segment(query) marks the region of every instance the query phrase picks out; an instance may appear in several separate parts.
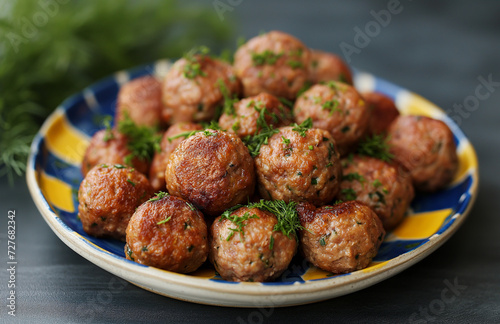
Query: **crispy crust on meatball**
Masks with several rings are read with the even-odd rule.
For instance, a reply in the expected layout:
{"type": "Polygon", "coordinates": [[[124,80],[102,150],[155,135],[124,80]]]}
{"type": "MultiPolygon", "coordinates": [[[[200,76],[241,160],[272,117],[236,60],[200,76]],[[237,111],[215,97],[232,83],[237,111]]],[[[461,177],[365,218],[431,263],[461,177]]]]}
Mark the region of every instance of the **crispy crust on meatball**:
{"type": "Polygon", "coordinates": [[[146,177],[134,169],[125,167],[121,165],[103,164],[93,168],[89,171],[80,185],[78,196],[79,203],[78,210],[78,215],[81,220],[84,231],[91,235],[98,237],[109,237],[121,240],[125,240],[125,231],[131,217],[137,207],[145,201],[149,199],[153,191],[146,177]]]}
{"type": "Polygon", "coordinates": [[[155,78],[150,76],[145,76],[130,81],[123,85],[118,93],[116,117],[116,125],[120,121],[125,119],[126,114],[127,116],[138,125],[153,127],[161,126],[161,113],[162,109],[161,90],[161,82],[155,78]]]}
{"type": "Polygon", "coordinates": [[[387,131],[391,123],[400,115],[398,110],[393,100],[385,95],[380,93],[372,92],[367,92],[362,94],[368,106],[371,111],[369,123],[368,128],[368,135],[387,133],[387,131]]]}
{"type": "Polygon", "coordinates": [[[194,271],[206,261],[209,251],[207,226],[202,213],[197,210],[188,202],[181,198],[172,196],[167,196],[160,199],[153,199],[141,205],[131,218],[126,231],[126,241],[125,252],[126,258],[138,263],[180,273],[188,273],[194,271]]]}
{"type": "Polygon", "coordinates": [[[442,121],[423,116],[399,116],[391,125],[389,129],[389,140],[388,142],[391,147],[390,151],[401,164],[407,168],[410,172],[415,188],[419,190],[431,192],[442,188],[448,184],[453,178],[458,168],[458,159],[453,134],[447,125],[442,121]]]}
{"type": "Polygon", "coordinates": [[[290,109],[282,104],[275,96],[267,93],[262,93],[256,96],[245,98],[234,104],[234,114],[224,112],[218,121],[221,128],[225,129],[229,132],[236,133],[241,139],[249,135],[253,135],[259,130],[258,119],[265,107],[264,118],[266,123],[276,128],[279,127],[288,125],[292,122],[292,117],[290,109]]]}
{"type": "Polygon", "coordinates": [[[272,136],[268,141],[268,145],[263,145],[260,149],[260,154],[255,158],[255,162],[259,192],[266,199],[282,200],[286,202],[293,201],[307,201],[319,206],[329,202],[338,194],[341,171],[338,152],[333,139],[327,131],[319,129],[310,129],[305,132],[305,138],[290,126],[281,128],[279,133],[272,136]]]}
{"type": "MultiPolygon", "coordinates": [[[[128,140],[126,136],[115,130],[110,131],[110,133],[106,130],[100,130],[93,136],[85,152],[81,167],[82,173],[84,177],[90,169],[97,165],[105,163],[110,164],[126,164],[126,157],[132,153],[127,146],[128,140]]],[[[148,161],[137,158],[133,158],[131,162],[133,167],[138,171],[144,174],[147,174],[149,167],[148,161]]]]}
{"type": "Polygon", "coordinates": [[[311,61],[309,71],[309,80],[314,84],[333,80],[343,82],[351,85],[353,84],[352,73],[349,67],[338,55],[318,50],[311,50],[311,61]]]}
{"type": "Polygon", "coordinates": [[[343,174],[340,193],[338,198],[345,201],[354,199],[362,202],[369,206],[379,217],[383,224],[386,231],[393,229],[401,222],[414,196],[414,191],[410,175],[405,168],[397,163],[388,163],[375,158],[355,155],[352,159],[342,159],[343,174]]]}
{"type": "Polygon", "coordinates": [[[366,133],[369,119],[369,110],[364,100],[354,87],[343,83],[331,81],[327,84],[319,84],[315,85],[301,95],[295,103],[294,108],[295,121],[299,124],[303,122],[308,118],[312,118],[314,127],[329,131],[335,140],[339,149],[341,155],[347,154],[366,133]]]}
{"type": "Polygon", "coordinates": [[[313,205],[306,203],[298,204],[297,209],[302,225],[305,229],[300,232],[300,239],[303,252],[307,260],[321,269],[335,273],[345,273],[366,268],[376,255],[385,235],[383,225],[375,213],[366,205],[357,201],[350,201],[333,206],[325,206],[316,209],[313,205]]]}
{"type": "Polygon", "coordinates": [[[262,92],[267,92],[278,97],[284,97],[292,100],[306,83],[309,75],[310,55],[309,49],[298,39],[288,34],[277,31],[272,31],[267,33],[253,38],[239,48],[235,54],[234,65],[235,73],[242,82],[244,95],[245,97],[257,95],[262,92]]]}
{"type": "Polygon", "coordinates": [[[149,177],[150,182],[154,190],[157,191],[166,188],[165,173],[167,162],[170,155],[175,149],[186,137],[181,137],[173,139],[168,139],[185,132],[193,131],[202,129],[201,124],[191,123],[177,123],[168,128],[168,129],[163,136],[160,144],[161,152],[155,152],[150,168],[149,177]]]}
{"type": "Polygon", "coordinates": [[[197,55],[193,58],[198,62],[196,63],[189,62],[185,57],[176,61],[166,76],[162,87],[163,93],[163,102],[164,106],[162,112],[163,121],[168,124],[173,124],[179,122],[194,122],[207,121],[213,118],[216,112],[216,107],[222,104],[223,98],[219,83],[222,82],[228,91],[230,95],[240,93],[240,84],[233,72],[232,66],[225,62],[220,60],[211,58],[205,55],[197,55]],[[184,69],[193,64],[199,64],[200,73],[192,78],[186,77],[184,69]]]}
{"type": "Polygon", "coordinates": [[[233,230],[238,229],[238,225],[227,219],[216,218],[210,229],[211,238],[209,259],[223,279],[233,281],[251,281],[260,282],[273,280],[280,276],[287,268],[297,250],[297,242],[292,235],[289,239],[282,232],[273,230],[278,221],[276,217],[271,213],[254,208],[241,207],[230,215],[249,219],[243,221],[242,232],[233,230]]]}
{"type": "Polygon", "coordinates": [[[236,135],[209,129],[194,135],[183,141],[170,156],[167,165],[165,176],[168,190],[170,194],[179,196],[191,202],[203,212],[212,216],[217,216],[227,209],[237,204],[246,202],[253,193],[255,185],[255,172],[253,162],[248,150],[240,139],[236,135]]]}

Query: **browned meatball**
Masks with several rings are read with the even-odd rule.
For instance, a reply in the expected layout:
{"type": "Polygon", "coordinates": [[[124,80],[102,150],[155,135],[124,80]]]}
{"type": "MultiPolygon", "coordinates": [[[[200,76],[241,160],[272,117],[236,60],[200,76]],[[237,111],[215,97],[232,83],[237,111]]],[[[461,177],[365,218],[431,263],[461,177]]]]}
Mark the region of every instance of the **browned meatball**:
{"type": "Polygon", "coordinates": [[[352,200],[358,200],[368,205],[379,217],[384,225],[384,229],[388,231],[394,228],[403,219],[408,208],[414,196],[414,191],[410,175],[404,168],[397,163],[389,163],[375,158],[355,155],[352,159],[343,159],[342,162],[343,169],[342,174],[341,190],[338,198],[345,201],[352,200]]]}
{"type": "Polygon", "coordinates": [[[255,184],[255,172],[253,162],[248,150],[240,139],[236,135],[209,129],[198,133],[181,142],[177,148],[170,156],[167,166],[165,176],[169,193],[188,200],[205,213],[212,216],[217,216],[227,209],[237,204],[245,202],[253,195],[255,184]]]}
{"type": "MultiPolygon", "coordinates": [[[[126,164],[127,158],[132,153],[127,146],[128,141],[127,137],[115,130],[100,130],[93,136],[85,152],[81,167],[82,174],[85,176],[90,169],[95,166],[103,163],[112,164],[126,164]]],[[[149,167],[149,161],[135,157],[131,161],[131,165],[138,171],[144,174],[147,174],[149,167]]]]}
{"type": "Polygon", "coordinates": [[[243,281],[260,282],[273,280],[280,276],[287,268],[297,250],[297,242],[294,236],[287,237],[282,232],[273,230],[278,221],[272,213],[255,208],[240,207],[229,216],[236,221],[225,218],[217,217],[213,223],[210,230],[211,238],[209,259],[223,279],[233,281],[243,281]]]}
{"type": "Polygon", "coordinates": [[[342,82],[353,85],[352,74],[349,67],[338,55],[318,50],[311,50],[311,60],[309,72],[309,79],[313,84],[317,83],[330,81],[332,80],[342,82]]]}
{"type": "Polygon", "coordinates": [[[369,207],[358,201],[350,201],[333,206],[325,206],[316,209],[313,205],[306,203],[300,204],[297,208],[302,225],[305,229],[300,232],[300,240],[303,252],[307,260],[321,269],[335,273],[345,273],[366,268],[376,255],[385,235],[383,226],[379,218],[369,207]]]}
{"type": "Polygon", "coordinates": [[[330,202],[336,195],[339,189],[341,170],[338,153],[333,139],[328,132],[320,129],[310,129],[305,132],[304,137],[298,132],[293,130],[292,126],[280,128],[279,133],[272,136],[268,141],[268,145],[263,145],[260,149],[260,153],[255,159],[258,185],[260,193],[265,199],[283,200],[287,202],[292,201],[308,201],[316,205],[321,205],[330,202]]]}
{"type": "Polygon", "coordinates": [[[368,92],[362,94],[371,112],[368,128],[368,135],[370,135],[386,133],[391,123],[399,116],[399,112],[393,100],[385,95],[380,93],[372,92],[368,92]]]}
{"type": "Polygon", "coordinates": [[[126,258],[138,263],[180,273],[187,273],[195,271],[207,258],[209,249],[207,227],[202,213],[197,210],[188,202],[179,197],[169,196],[164,197],[160,195],[141,205],[131,218],[126,231],[126,239],[125,252],[126,258]]]}
{"type": "Polygon", "coordinates": [[[139,125],[154,127],[161,126],[161,113],[162,109],[161,92],[161,83],[156,78],[149,76],[144,76],[130,81],[122,86],[118,94],[116,117],[116,125],[120,121],[125,119],[125,115],[128,115],[132,121],[139,125]]]}
{"type": "Polygon", "coordinates": [[[232,66],[223,61],[211,58],[205,55],[195,55],[190,60],[183,58],[176,62],[166,76],[163,85],[163,108],[162,115],[163,121],[169,124],[173,124],[179,122],[192,122],[207,121],[213,118],[216,111],[216,107],[222,103],[223,97],[220,86],[221,81],[225,86],[230,95],[239,93],[240,89],[239,82],[233,73],[232,66]],[[200,68],[196,68],[198,64],[200,68]]]}
{"type": "Polygon", "coordinates": [[[183,133],[202,129],[201,125],[193,123],[177,123],[168,128],[168,129],[164,134],[160,145],[161,147],[161,151],[155,153],[151,165],[149,175],[149,179],[152,186],[155,191],[158,191],[166,188],[165,177],[165,172],[168,159],[170,155],[175,149],[186,137],[181,137],[170,139],[170,138],[183,133]]]}
{"type": "Polygon", "coordinates": [[[301,95],[295,103],[294,107],[295,121],[301,123],[310,117],[313,121],[313,127],[319,128],[329,131],[335,140],[339,149],[341,156],[350,151],[355,145],[366,133],[368,125],[369,115],[369,110],[364,100],[361,96],[352,86],[338,82],[331,81],[327,84],[321,84],[315,85],[301,95]]]}
{"type": "Polygon", "coordinates": [[[267,92],[278,97],[284,97],[290,99],[294,99],[301,88],[304,86],[308,79],[310,59],[310,53],[308,48],[300,41],[291,35],[277,31],[272,31],[267,33],[253,38],[239,48],[235,54],[234,65],[235,73],[242,82],[245,97],[257,95],[262,92],[267,92]]]}
{"type": "Polygon", "coordinates": [[[82,222],[84,231],[91,235],[98,237],[110,237],[122,240],[125,240],[125,231],[132,215],[137,207],[145,201],[149,199],[153,191],[146,177],[142,174],[132,168],[128,168],[122,165],[103,164],[93,168],[89,171],[80,185],[78,196],[79,203],[78,210],[78,215],[82,222]]]}
{"type": "Polygon", "coordinates": [[[452,180],[458,167],[458,160],[456,150],[456,145],[451,131],[447,125],[442,121],[422,116],[399,116],[391,125],[389,129],[389,140],[388,142],[391,147],[390,152],[395,155],[395,159],[397,160],[410,171],[413,183],[417,190],[428,191],[434,191],[444,187],[452,180]]]}
{"type": "Polygon", "coordinates": [[[222,128],[237,134],[240,138],[244,138],[246,136],[255,134],[259,128],[258,121],[260,115],[263,114],[264,120],[268,125],[272,125],[276,128],[281,126],[285,126],[290,124],[292,120],[291,112],[289,108],[281,104],[281,102],[274,96],[267,93],[262,93],[256,96],[246,98],[234,104],[234,114],[229,113],[225,113],[220,117],[219,124],[222,128]],[[262,109],[266,109],[264,113],[262,109]]]}

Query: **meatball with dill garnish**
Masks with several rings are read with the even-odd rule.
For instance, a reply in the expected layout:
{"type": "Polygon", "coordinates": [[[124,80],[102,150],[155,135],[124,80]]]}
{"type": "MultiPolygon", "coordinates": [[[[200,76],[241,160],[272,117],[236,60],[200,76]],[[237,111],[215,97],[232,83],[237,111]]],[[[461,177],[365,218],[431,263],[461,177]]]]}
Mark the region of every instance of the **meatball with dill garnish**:
{"type": "Polygon", "coordinates": [[[245,206],[237,206],[225,212],[214,221],[210,229],[210,248],[209,259],[223,279],[231,281],[258,282],[271,281],[279,277],[287,268],[297,250],[298,242],[296,231],[301,228],[297,213],[295,209],[295,203],[286,204],[282,201],[262,201],[245,206]]]}
{"type": "Polygon", "coordinates": [[[313,127],[327,130],[333,137],[338,147],[340,154],[344,155],[355,148],[357,142],[366,134],[370,115],[368,107],[362,97],[354,87],[340,82],[330,81],[324,84],[318,84],[313,86],[298,97],[294,105],[293,111],[296,123],[303,123],[306,119],[311,118],[313,123],[313,127]]]}
{"type": "Polygon", "coordinates": [[[227,209],[237,204],[246,202],[253,194],[255,186],[255,176],[254,163],[247,148],[236,135],[213,129],[207,129],[196,133],[180,143],[170,156],[167,165],[165,177],[169,193],[183,198],[189,201],[206,214],[212,216],[217,216],[227,209]]]}
{"type": "Polygon", "coordinates": [[[414,185],[417,190],[432,192],[442,188],[451,182],[458,168],[458,159],[456,151],[456,146],[453,134],[449,127],[442,121],[428,117],[422,116],[399,116],[390,126],[388,134],[390,150],[396,160],[409,170],[414,185]]]}
{"type": "Polygon", "coordinates": [[[207,258],[209,249],[207,227],[202,213],[195,208],[192,204],[182,198],[171,196],[164,192],[159,192],[152,198],[137,208],[128,225],[126,232],[125,254],[127,259],[146,265],[170,271],[181,273],[193,272],[204,263],[207,258]]]}
{"type": "Polygon", "coordinates": [[[224,99],[220,84],[222,83],[231,96],[240,92],[240,84],[234,73],[231,65],[221,60],[209,57],[207,48],[203,47],[201,49],[191,51],[175,63],[165,77],[162,88],[163,94],[163,105],[162,118],[165,123],[172,124],[179,122],[195,122],[208,121],[215,117],[217,108],[221,105],[224,99]]]}
{"type": "Polygon", "coordinates": [[[232,106],[225,110],[219,120],[219,124],[221,128],[236,134],[243,139],[248,136],[253,136],[261,129],[265,127],[263,124],[276,128],[288,125],[292,122],[292,117],[290,109],[281,103],[279,99],[272,95],[267,93],[262,93],[256,96],[249,97],[233,103],[232,106]]]}
{"type": "Polygon", "coordinates": [[[337,198],[344,201],[355,200],[363,202],[373,209],[383,223],[385,230],[389,231],[397,226],[403,219],[407,211],[414,196],[414,191],[410,175],[407,170],[396,162],[390,162],[367,156],[355,155],[342,159],[342,181],[340,185],[340,193],[337,198]]]}
{"type": "Polygon", "coordinates": [[[125,231],[130,219],[136,208],[151,197],[153,191],[146,177],[141,173],[132,168],[117,164],[102,164],[93,168],[89,171],[80,185],[78,193],[78,216],[82,223],[84,231],[93,236],[100,237],[109,237],[121,240],[125,240],[125,231]]]}
{"type": "Polygon", "coordinates": [[[333,138],[327,131],[311,127],[311,119],[302,124],[280,128],[278,133],[271,136],[268,140],[268,144],[260,146],[260,152],[255,158],[255,162],[259,192],[263,198],[288,201],[307,201],[319,206],[331,202],[338,192],[340,183],[341,169],[338,152],[333,138]]]}
{"type": "Polygon", "coordinates": [[[200,124],[192,123],[177,123],[168,128],[168,130],[164,133],[160,145],[160,152],[155,152],[151,165],[149,173],[149,179],[152,186],[155,191],[163,190],[166,188],[165,177],[165,171],[169,156],[186,137],[190,133],[198,130],[202,130],[202,126],[200,124]],[[187,135],[185,136],[179,136],[181,135],[187,135]]]}
{"type": "Polygon", "coordinates": [[[234,59],[234,69],[237,77],[241,80],[245,97],[257,95],[262,92],[266,92],[279,97],[283,97],[290,100],[294,100],[298,93],[308,81],[310,58],[310,53],[308,48],[298,39],[288,34],[278,31],[273,31],[254,37],[240,47],[235,54],[234,59]]]}
{"type": "Polygon", "coordinates": [[[311,50],[311,60],[309,72],[309,80],[314,84],[322,82],[335,81],[342,82],[353,85],[352,73],[349,67],[338,55],[318,50],[311,50]]]}
{"type": "Polygon", "coordinates": [[[350,201],[331,206],[325,206],[318,208],[308,203],[298,204],[297,209],[301,224],[304,229],[300,231],[300,239],[302,250],[307,260],[317,267],[335,274],[351,272],[367,267],[376,255],[385,235],[385,231],[379,217],[366,205],[357,201],[350,201]]]}

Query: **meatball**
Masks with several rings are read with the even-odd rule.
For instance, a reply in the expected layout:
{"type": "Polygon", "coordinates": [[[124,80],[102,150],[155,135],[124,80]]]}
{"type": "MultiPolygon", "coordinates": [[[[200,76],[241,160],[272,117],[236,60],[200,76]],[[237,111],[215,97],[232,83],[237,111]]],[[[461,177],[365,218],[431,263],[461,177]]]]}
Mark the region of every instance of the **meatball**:
{"type": "Polygon", "coordinates": [[[262,114],[265,121],[268,125],[272,125],[276,128],[290,124],[292,120],[291,112],[289,108],[281,104],[281,102],[274,96],[267,93],[262,93],[256,96],[246,98],[234,104],[234,113],[223,113],[219,121],[220,127],[236,134],[241,138],[250,135],[254,135],[259,129],[259,118],[262,114]]]}
{"type": "Polygon", "coordinates": [[[399,116],[391,125],[389,129],[389,140],[388,142],[391,147],[390,151],[401,164],[407,168],[410,172],[413,183],[417,190],[427,191],[431,192],[444,187],[453,179],[458,167],[458,161],[453,134],[447,125],[442,121],[422,116],[399,116]]]}
{"type": "Polygon", "coordinates": [[[185,138],[184,136],[171,139],[173,137],[180,134],[203,129],[201,125],[193,123],[176,123],[170,127],[164,134],[160,143],[161,151],[155,153],[150,167],[149,178],[151,184],[154,190],[157,191],[166,188],[165,177],[165,172],[168,159],[170,155],[175,149],[185,138]]]}
{"type": "Polygon", "coordinates": [[[357,200],[363,202],[375,211],[382,222],[385,230],[389,231],[398,225],[403,218],[414,196],[414,191],[410,175],[402,166],[397,163],[390,163],[371,157],[360,156],[356,155],[351,159],[342,159],[342,181],[340,187],[341,189],[338,198],[345,201],[350,200],[357,200]]]}
{"type": "Polygon", "coordinates": [[[366,268],[376,255],[385,235],[383,226],[379,218],[369,207],[358,201],[351,201],[332,206],[325,206],[316,209],[313,205],[306,203],[298,204],[297,209],[301,223],[304,228],[300,233],[300,241],[305,258],[318,268],[334,273],[345,273],[366,268]]]}
{"type": "Polygon", "coordinates": [[[193,272],[206,261],[209,251],[207,227],[201,212],[197,210],[188,202],[181,198],[172,196],[160,195],[141,205],[133,215],[126,230],[126,237],[125,254],[127,259],[146,265],[155,267],[174,272],[185,273],[193,272]]]}
{"type": "Polygon", "coordinates": [[[137,207],[150,198],[153,191],[146,177],[137,171],[131,168],[116,164],[102,164],[93,168],[89,171],[80,185],[78,193],[79,206],[78,207],[78,216],[82,223],[84,231],[89,234],[98,237],[109,237],[121,240],[125,240],[125,232],[130,219],[137,207]]]}
{"type": "Polygon", "coordinates": [[[291,35],[277,31],[272,31],[267,33],[253,38],[239,48],[235,54],[234,61],[234,65],[235,73],[242,82],[244,95],[245,97],[257,95],[262,92],[267,92],[278,97],[284,97],[291,100],[295,99],[297,94],[304,86],[308,80],[310,59],[310,53],[308,48],[300,41],[291,35]]]}
{"type": "Polygon", "coordinates": [[[245,202],[252,196],[255,186],[255,172],[253,162],[248,150],[240,139],[236,135],[214,130],[207,129],[194,135],[183,141],[170,156],[167,165],[165,176],[169,193],[183,198],[191,202],[203,212],[212,216],[217,216],[227,209],[237,204],[245,202]]]}
{"type": "Polygon", "coordinates": [[[260,154],[255,158],[258,186],[261,196],[267,199],[290,201],[308,201],[316,205],[321,205],[329,202],[338,194],[341,172],[341,167],[335,142],[328,132],[320,129],[309,129],[302,134],[290,126],[281,128],[280,132],[269,138],[268,145],[263,145],[260,149],[260,154]]]}
{"type": "Polygon", "coordinates": [[[243,281],[260,282],[273,280],[280,276],[288,266],[296,252],[297,242],[294,236],[287,237],[281,231],[274,231],[274,226],[278,223],[277,219],[272,213],[255,208],[241,207],[232,213],[229,218],[218,217],[213,223],[210,230],[211,238],[209,257],[215,268],[223,279],[231,281],[243,281]]]}
{"type": "Polygon", "coordinates": [[[391,123],[399,116],[399,112],[392,99],[383,94],[374,92],[368,92],[362,94],[368,106],[371,111],[371,114],[368,126],[368,135],[387,133],[387,131],[391,123]]]}
{"type": "Polygon", "coordinates": [[[161,113],[162,109],[161,92],[161,83],[156,78],[149,76],[144,76],[130,81],[122,86],[118,94],[116,117],[116,124],[127,116],[138,125],[153,127],[161,126],[161,113]]]}
{"type": "Polygon", "coordinates": [[[240,86],[239,82],[233,73],[232,67],[227,63],[220,60],[211,58],[206,55],[193,55],[176,61],[166,76],[163,85],[163,103],[162,118],[165,123],[172,124],[179,122],[194,122],[207,121],[211,119],[215,116],[217,106],[221,105],[224,98],[221,89],[222,85],[227,90],[229,95],[236,94],[240,92],[240,86]]]}
{"type": "MultiPolygon", "coordinates": [[[[81,167],[82,174],[85,176],[89,170],[95,166],[103,163],[112,164],[127,164],[128,158],[133,153],[127,148],[128,140],[126,136],[115,130],[100,130],[93,136],[85,152],[81,167]]],[[[149,167],[149,161],[135,157],[131,159],[130,164],[138,171],[144,174],[147,174],[149,167]]]]}
{"type": "Polygon", "coordinates": [[[351,150],[360,139],[366,134],[369,118],[369,110],[364,100],[354,87],[343,83],[331,81],[326,84],[321,84],[315,85],[301,95],[295,103],[294,107],[295,121],[300,124],[308,118],[312,118],[314,127],[329,131],[335,140],[342,156],[351,150]]]}
{"type": "Polygon", "coordinates": [[[309,71],[309,80],[314,84],[333,80],[342,82],[353,85],[352,74],[349,67],[339,56],[332,53],[325,52],[318,50],[311,50],[311,61],[309,71]]]}

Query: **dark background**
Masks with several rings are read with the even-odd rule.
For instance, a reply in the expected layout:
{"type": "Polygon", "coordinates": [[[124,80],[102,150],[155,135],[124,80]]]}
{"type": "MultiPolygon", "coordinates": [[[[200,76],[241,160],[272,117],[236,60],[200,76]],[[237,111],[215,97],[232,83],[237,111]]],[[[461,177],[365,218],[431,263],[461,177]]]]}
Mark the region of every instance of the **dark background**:
{"type": "MultiPolygon", "coordinates": [[[[455,299],[431,317],[427,317],[427,322],[472,323],[500,322],[500,244],[498,239],[500,227],[500,176],[497,170],[500,142],[500,87],[496,86],[488,99],[481,101],[477,110],[462,116],[453,111],[453,104],[462,104],[466,97],[474,94],[480,76],[500,82],[500,1],[415,1],[403,0],[401,12],[392,16],[389,24],[380,31],[360,53],[352,55],[350,65],[368,71],[422,95],[442,108],[452,116],[460,116],[461,127],[472,142],[478,153],[480,168],[480,188],[476,203],[465,223],[451,239],[429,257],[396,276],[356,293],[309,305],[274,309],[242,309],[207,306],[179,301],[153,294],[125,282],[90,263],[65,246],[48,227],[34,205],[23,180],[18,180],[12,188],[4,180],[0,185],[1,239],[0,260],[5,268],[7,211],[15,208],[17,215],[17,320],[34,323],[105,322],[254,322],[411,322],[411,318],[426,323],[419,311],[437,305],[447,281],[466,286],[455,299]],[[113,294],[112,303],[104,305],[97,300],[99,292],[111,283],[123,282],[123,291],[113,294]]],[[[232,11],[225,12],[222,17],[237,24],[236,33],[249,38],[263,31],[277,29],[293,34],[311,47],[342,54],[339,44],[345,42],[354,45],[355,26],[364,29],[366,24],[374,19],[370,12],[385,9],[390,1],[305,1],[233,0],[232,11]]],[[[0,284],[2,295],[0,306],[0,322],[13,320],[7,313],[5,294],[8,272],[0,270],[0,284]]],[[[208,10],[214,10],[210,0],[208,10]]]]}

